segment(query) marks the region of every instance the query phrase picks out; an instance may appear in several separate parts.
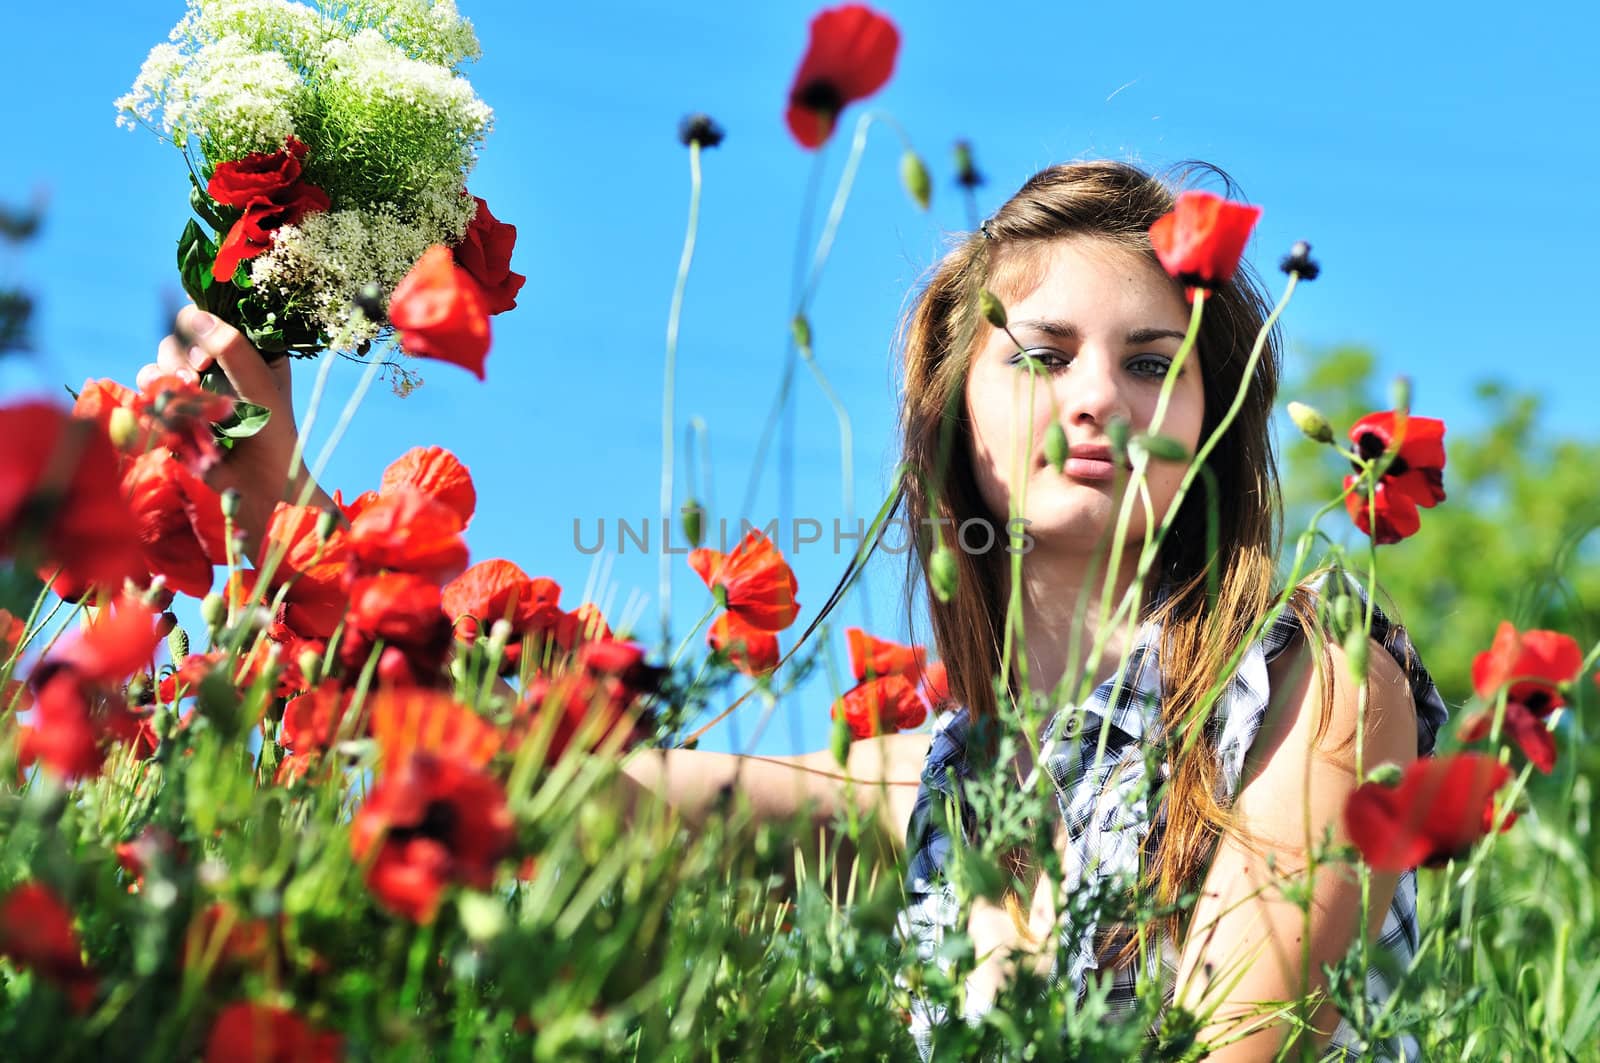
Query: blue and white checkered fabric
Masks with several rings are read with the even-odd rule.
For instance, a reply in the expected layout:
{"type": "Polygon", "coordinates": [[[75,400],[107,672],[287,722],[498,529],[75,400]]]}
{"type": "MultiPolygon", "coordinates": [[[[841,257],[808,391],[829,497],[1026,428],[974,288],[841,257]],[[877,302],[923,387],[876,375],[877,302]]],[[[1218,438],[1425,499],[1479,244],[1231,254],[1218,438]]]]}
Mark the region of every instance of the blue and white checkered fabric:
{"type": "MultiPolygon", "coordinates": [[[[1096,687],[1082,712],[1064,708],[1050,721],[1043,736],[1043,762],[1054,781],[1066,830],[1064,897],[1125,894],[1135,880],[1144,836],[1154,829],[1157,845],[1166,816],[1162,807],[1151,822],[1146,760],[1140,753],[1149,728],[1152,742],[1159,718],[1159,628],[1147,622],[1139,632],[1122,673],[1096,687]],[[1105,749],[1095,756],[1104,731],[1105,749]]],[[[979,828],[971,804],[961,796],[961,783],[974,770],[967,757],[968,716],[964,708],[937,720],[908,834],[907,904],[899,928],[924,963],[936,963],[944,931],[955,926],[961,911],[953,885],[943,873],[952,845],[947,810],[957,810],[968,838],[979,828]]],[[[1269,701],[1267,665],[1302,631],[1293,613],[1286,611],[1248,650],[1208,724],[1219,764],[1219,796],[1227,806],[1238,796],[1246,756],[1261,727],[1269,701]]],[[[1392,990],[1384,970],[1404,971],[1418,947],[1415,876],[1410,871],[1402,876],[1373,950],[1378,956],[1368,970],[1367,995],[1378,1007],[1392,990]]],[[[1419,756],[1429,754],[1449,711],[1404,633],[1375,610],[1373,637],[1387,648],[1407,674],[1417,711],[1419,756]]],[[[1169,1004],[1178,956],[1171,942],[1156,942],[1130,964],[1110,972],[1112,1014],[1132,1012],[1141,964],[1157,960],[1166,965],[1169,1004]]],[[[1053,980],[1073,986],[1081,999],[1098,964],[1093,949],[1096,927],[1086,920],[1075,922],[1069,909],[1061,932],[1072,953],[1066,972],[1056,970],[1053,980]]],[[[1341,1021],[1323,1059],[1418,1060],[1419,1046],[1409,1037],[1365,1047],[1349,1024],[1341,1021]]],[[[914,998],[911,1027],[925,1059],[931,1056],[943,1009],[914,998]]]]}

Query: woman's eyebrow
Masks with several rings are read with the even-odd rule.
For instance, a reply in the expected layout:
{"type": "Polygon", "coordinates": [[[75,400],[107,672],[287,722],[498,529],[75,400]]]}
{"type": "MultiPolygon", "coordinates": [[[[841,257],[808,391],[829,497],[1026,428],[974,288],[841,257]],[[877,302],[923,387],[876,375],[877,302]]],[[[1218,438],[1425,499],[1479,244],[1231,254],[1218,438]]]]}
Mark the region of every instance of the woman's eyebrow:
{"type": "MultiPolygon", "coordinates": [[[[1032,319],[1014,322],[1013,328],[1017,330],[1028,330],[1064,340],[1078,340],[1081,334],[1077,326],[1069,322],[1047,319],[1032,319]]],[[[1169,329],[1148,327],[1131,330],[1125,335],[1125,342],[1130,345],[1137,345],[1161,339],[1176,339],[1181,341],[1185,336],[1185,331],[1169,329]]]]}

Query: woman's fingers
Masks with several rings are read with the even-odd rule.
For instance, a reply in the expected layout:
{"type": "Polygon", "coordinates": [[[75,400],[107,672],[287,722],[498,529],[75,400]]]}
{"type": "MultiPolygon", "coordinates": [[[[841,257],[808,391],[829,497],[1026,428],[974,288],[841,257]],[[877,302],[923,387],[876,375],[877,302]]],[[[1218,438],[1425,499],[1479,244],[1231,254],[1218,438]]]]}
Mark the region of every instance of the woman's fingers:
{"type": "MultiPolygon", "coordinates": [[[[287,408],[288,398],[280,384],[280,377],[243,335],[219,319],[192,306],[186,306],[179,312],[177,320],[178,338],[169,337],[173,350],[181,350],[185,365],[200,370],[214,361],[220,366],[240,398],[275,412],[287,408]],[[183,339],[188,339],[190,347],[183,349],[183,339]]],[[[168,350],[168,341],[163,341],[162,351],[168,350]]]]}

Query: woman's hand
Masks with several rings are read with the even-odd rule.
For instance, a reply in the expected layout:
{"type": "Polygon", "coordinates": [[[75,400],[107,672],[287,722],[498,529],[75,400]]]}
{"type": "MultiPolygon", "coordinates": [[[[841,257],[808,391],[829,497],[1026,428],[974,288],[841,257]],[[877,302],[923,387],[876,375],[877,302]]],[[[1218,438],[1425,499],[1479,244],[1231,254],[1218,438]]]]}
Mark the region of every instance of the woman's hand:
{"type": "MultiPolygon", "coordinates": [[[[196,375],[214,365],[220,368],[236,397],[269,410],[268,423],[254,436],[238,440],[206,477],[209,484],[218,491],[235,489],[242,499],[236,525],[245,532],[245,550],[253,558],[257,557],[270,515],[278,501],[299,502],[308,481],[302,465],[290,473],[298,436],[293,406],[290,361],[285,357],[270,365],[241,333],[212,315],[189,304],[177,314],[175,333],[160,341],[155,362],[141,367],[136,380],[141,387],[160,374],[196,375]]],[[[331,499],[314,484],[306,501],[313,505],[331,505],[331,499]]]]}

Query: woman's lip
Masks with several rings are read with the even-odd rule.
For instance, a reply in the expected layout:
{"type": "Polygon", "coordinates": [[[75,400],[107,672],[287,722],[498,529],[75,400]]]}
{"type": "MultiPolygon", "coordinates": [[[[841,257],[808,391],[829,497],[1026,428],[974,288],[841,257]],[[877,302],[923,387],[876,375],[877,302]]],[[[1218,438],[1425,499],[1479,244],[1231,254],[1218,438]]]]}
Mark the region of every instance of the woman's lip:
{"type": "Polygon", "coordinates": [[[1108,481],[1114,479],[1116,474],[1116,466],[1108,459],[1102,459],[1074,454],[1064,463],[1063,474],[1074,479],[1101,481],[1108,481]]]}

